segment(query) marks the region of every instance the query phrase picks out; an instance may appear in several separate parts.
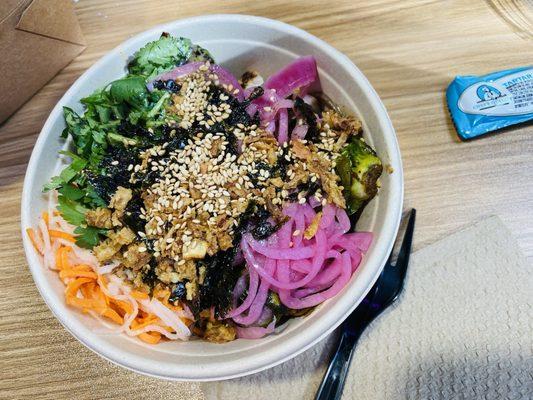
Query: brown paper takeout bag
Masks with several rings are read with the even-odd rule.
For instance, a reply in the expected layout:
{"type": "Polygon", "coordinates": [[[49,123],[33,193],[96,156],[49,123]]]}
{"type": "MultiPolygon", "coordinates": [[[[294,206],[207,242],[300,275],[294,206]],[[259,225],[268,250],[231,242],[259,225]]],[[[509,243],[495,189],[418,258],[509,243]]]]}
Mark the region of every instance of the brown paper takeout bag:
{"type": "Polygon", "coordinates": [[[71,0],[0,0],[0,123],[6,119],[72,60],[76,56],[84,50],[85,42],[71,0]]]}

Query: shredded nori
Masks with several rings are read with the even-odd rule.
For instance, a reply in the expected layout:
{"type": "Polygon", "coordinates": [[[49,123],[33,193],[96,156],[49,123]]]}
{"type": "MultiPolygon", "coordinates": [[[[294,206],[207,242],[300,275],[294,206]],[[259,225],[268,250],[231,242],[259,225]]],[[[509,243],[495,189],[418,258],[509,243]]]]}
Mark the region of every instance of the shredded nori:
{"type": "Polygon", "coordinates": [[[276,167],[271,165],[264,161],[260,161],[256,163],[256,167],[254,168],[258,171],[256,172],[251,172],[247,173],[247,175],[250,179],[252,183],[252,184],[257,185],[259,181],[260,173],[259,171],[263,170],[267,171],[272,175],[273,175],[276,169],[276,167]]]}
{"type": "Polygon", "coordinates": [[[164,90],[166,90],[172,93],[176,93],[180,91],[181,87],[181,85],[175,82],[175,80],[170,79],[165,81],[159,80],[155,81],[153,85],[155,89],[164,90]]]}
{"type": "Polygon", "coordinates": [[[249,115],[246,108],[250,105],[251,101],[260,96],[264,93],[264,89],[261,87],[259,87],[254,89],[248,98],[241,102],[238,101],[235,97],[231,96],[226,102],[231,106],[232,112],[229,118],[225,121],[231,126],[235,126],[239,124],[242,124],[246,126],[259,125],[260,123],[259,113],[257,112],[252,116],[249,115]]]}
{"type": "Polygon", "coordinates": [[[308,141],[315,142],[319,139],[319,132],[317,124],[316,116],[311,106],[304,102],[300,97],[296,97],[294,101],[294,108],[299,112],[301,116],[305,121],[308,126],[308,129],[306,134],[306,138],[308,141]]]}
{"type": "Polygon", "coordinates": [[[142,279],[144,283],[148,285],[152,290],[154,286],[158,279],[156,272],[157,263],[156,262],[155,258],[151,258],[148,264],[148,269],[142,273],[142,279]]]}
{"type": "Polygon", "coordinates": [[[315,194],[318,189],[320,189],[320,183],[317,181],[314,182],[308,181],[307,182],[299,184],[296,189],[296,190],[290,193],[287,197],[288,201],[293,202],[298,201],[298,196],[300,193],[304,193],[306,198],[307,198],[315,194]]]}
{"type": "Polygon", "coordinates": [[[267,238],[278,230],[281,226],[281,224],[273,224],[269,222],[271,215],[267,209],[262,206],[257,206],[256,210],[250,219],[250,224],[252,225],[251,232],[252,236],[257,240],[262,240],[267,238]]]}
{"type": "Polygon", "coordinates": [[[228,131],[224,134],[226,135],[226,139],[228,143],[226,149],[227,152],[233,155],[239,155],[237,138],[233,132],[232,131],[228,131]]]}
{"type": "Polygon", "coordinates": [[[280,177],[283,181],[287,181],[288,179],[287,171],[289,166],[291,165],[291,161],[289,161],[284,157],[289,154],[288,153],[289,151],[289,147],[281,147],[282,153],[278,155],[276,164],[274,169],[274,173],[275,175],[280,177]]]}
{"type": "Polygon", "coordinates": [[[145,232],[145,220],[141,219],[141,208],[145,206],[139,192],[135,190],[133,193],[132,199],[127,203],[122,219],[123,223],[124,223],[135,232],[145,232]]]}
{"type": "Polygon", "coordinates": [[[175,302],[179,300],[183,300],[186,296],[186,283],[189,282],[186,278],[184,281],[181,281],[175,284],[173,288],[169,297],[169,301],[171,302],[175,302]]]}
{"type": "Polygon", "coordinates": [[[288,127],[288,132],[292,132],[294,129],[296,125],[297,119],[296,117],[293,109],[288,109],[288,122],[289,120],[288,127]]]}
{"type": "Polygon", "coordinates": [[[215,316],[223,317],[225,313],[232,305],[232,298],[233,290],[238,278],[242,275],[243,265],[233,265],[235,256],[243,234],[250,226],[257,226],[258,223],[266,223],[271,214],[264,207],[260,206],[254,201],[250,201],[244,213],[240,216],[238,225],[235,229],[232,248],[224,251],[220,251],[197,262],[197,267],[205,266],[206,270],[204,281],[200,287],[198,299],[196,299],[193,305],[193,311],[197,312],[215,306],[215,316]]]}
{"type": "Polygon", "coordinates": [[[217,317],[222,317],[231,306],[232,292],[238,278],[240,277],[243,267],[233,265],[233,261],[236,253],[236,246],[227,250],[218,252],[212,256],[208,256],[197,262],[197,267],[204,266],[206,271],[204,280],[199,291],[198,311],[215,306],[215,313],[217,317]]]}
{"type": "Polygon", "coordinates": [[[167,152],[172,152],[176,150],[183,150],[188,143],[188,141],[191,137],[191,132],[179,127],[175,127],[165,126],[163,130],[168,141],[168,144],[166,148],[167,152]],[[175,130],[174,134],[170,133],[175,130]]]}
{"type": "Polygon", "coordinates": [[[128,120],[122,120],[117,128],[118,133],[126,137],[132,138],[135,137],[143,137],[147,138],[151,140],[155,139],[152,132],[149,131],[145,128],[140,125],[135,125],[131,124],[128,120]]]}
{"type": "Polygon", "coordinates": [[[258,86],[254,88],[248,97],[245,101],[248,104],[252,102],[254,100],[260,97],[264,94],[264,89],[262,86],[258,86]]]}
{"type": "Polygon", "coordinates": [[[252,236],[257,240],[262,240],[267,238],[277,231],[280,228],[276,225],[274,225],[267,222],[266,222],[259,224],[253,228],[252,232],[252,236]]]}
{"type": "Polygon", "coordinates": [[[102,160],[99,167],[101,172],[97,173],[92,171],[86,171],[87,181],[94,189],[97,194],[108,204],[111,197],[116,191],[119,186],[129,188],[131,185],[129,181],[131,172],[127,170],[127,166],[131,164],[136,165],[138,157],[137,149],[127,149],[120,147],[110,146],[108,152],[102,160]]]}

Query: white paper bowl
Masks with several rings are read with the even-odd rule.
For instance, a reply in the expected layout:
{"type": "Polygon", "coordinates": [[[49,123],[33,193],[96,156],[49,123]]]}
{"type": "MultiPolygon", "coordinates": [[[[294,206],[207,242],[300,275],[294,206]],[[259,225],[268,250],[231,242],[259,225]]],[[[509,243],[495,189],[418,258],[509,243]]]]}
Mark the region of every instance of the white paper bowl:
{"type": "Polygon", "coordinates": [[[403,182],[401,160],[394,130],[383,104],[366,78],[348,58],[321,40],[295,27],[276,21],[257,17],[237,15],[210,15],[176,21],[157,27],[133,37],[106,55],[81,76],[65,94],[50,114],[35,145],[26,174],[22,199],[22,223],[25,251],[32,274],[42,296],[56,317],[80,342],[106,359],[137,372],[163,378],[181,380],[220,380],[254,373],[292,358],[325,337],[357,306],[377,278],[391,249],[400,220],[403,194],[403,182]],[[44,269],[24,231],[26,227],[34,226],[41,211],[47,207],[41,191],[42,186],[59,168],[57,153],[65,144],[59,137],[64,125],[61,107],[68,106],[79,112],[83,110],[78,100],[111,81],[124,75],[127,59],[144,44],[159,37],[162,31],[190,38],[208,49],[216,60],[238,76],[248,68],[256,69],[266,77],[299,56],[312,55],[316,57],[323,89],[334,100],[356,113],[363,120],[366,138],[377,150],[385,165],[389,164],[395,171],[391,174],[384,174],[380,194],[365,210],[358,229],[372,231],[375,236],[374,242],[350,283],[339,295],[320,306],[308,317],[293,320],[279,329],[277,333],[258,340],[238,340],[225,344],[214,344],[197,340],[186,342],[166,342],[153,347],[125,335],[103,335],[92,332],[98,323],[66,305],[64,299],[64,288],[56,273],[44,269]]]}

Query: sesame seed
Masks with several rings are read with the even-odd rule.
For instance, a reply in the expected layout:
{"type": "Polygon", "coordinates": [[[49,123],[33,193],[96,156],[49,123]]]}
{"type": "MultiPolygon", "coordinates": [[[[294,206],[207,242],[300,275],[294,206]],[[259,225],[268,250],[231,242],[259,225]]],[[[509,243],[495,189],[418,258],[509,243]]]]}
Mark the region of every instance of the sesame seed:
{"type": "MultiPolygon", "coordinates": [[[[228,104],[232,92],[240,92],[231,85],[221,85],[216,74],[209,73],[209,68],[202,64],[200,71],[179,79],[182,86],[179,96],[173,96],[165,123],[175,127],[189,128],[196,127],[182,149],[174,149],[166,142],[140,153],[138,165],[127,165],[128,171],[156,172],[156,179],[145,192],[154,199],[145,202],[146,210],[141,211],[140,217],[146,225],[142,236],[154,239],[153,255],[175,260],[176,264],[183,265],[186,261],[182,258],[183,246],[187,246],[194,240],[204,240],[210,230],[224,226],[225,231],[232,235],[242,213],[251,199],[263,205],[268,199],[279,208],[291,192],[283,187],[276,187],[275,195],[271,196],[271,169],[263,165],[273,165],[269,157],[271,150],[265,147],[262,137],[266,133],[256,125],[248,126],[242,123],[230,128],[220,124],[232,114],[233,97],[228,104]],[[227,137],[231,132],[242,144],[238,155],[231,152],[227,137]],[[212,97],[210,89],[219,84],[226,92],[217,92],[218,104],[208,104],[212,97]]],[[[301,178],[301,171],[308,167],[293,155],[288,144],[284,142],[283,147],[275,147],[275,155],[292,163],[287,170],[288,179],[301,178]]],[[[331,150],[335,144],[334,138],[328,136],[315,145],[319,156],[328,158],[328,166],[334,161],[331,150]]],[[[304,181],[319,182],[317,174],[304,174],[304,181]]],[[[132,184],[144,178],[139,175],[131,174],[132,184]]],[[[306,201],[305,194],[300,193],[297,201],[303,205],[306,201]]],[[[322,195],[317,190],[314,195],[320,201],[322,195]]],[[[265,107],[264,111],[271,112],[273,107],[265,107]]],[[[296,230],[293,235],[301,235],[301,230],[296,230]]],[[[178,134],[174,128],[170,136],[178,134]]],[[[332,132],[321,127],[328,134],[332,132]]]]}

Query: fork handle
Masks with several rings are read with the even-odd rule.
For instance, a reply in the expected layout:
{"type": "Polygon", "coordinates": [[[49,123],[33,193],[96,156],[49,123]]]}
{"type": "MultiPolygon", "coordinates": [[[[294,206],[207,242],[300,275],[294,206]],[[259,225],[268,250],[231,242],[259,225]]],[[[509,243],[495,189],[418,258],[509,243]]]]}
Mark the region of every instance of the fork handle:
{"type": "Polygon", "coordinates": [[[340,400],[342,396],[345,381],[356,344],[367,324],[361,324],[357,330],[349,333],[343,332],[335,354],[331,361],[316,395],[315,400],[340,400]]]}

